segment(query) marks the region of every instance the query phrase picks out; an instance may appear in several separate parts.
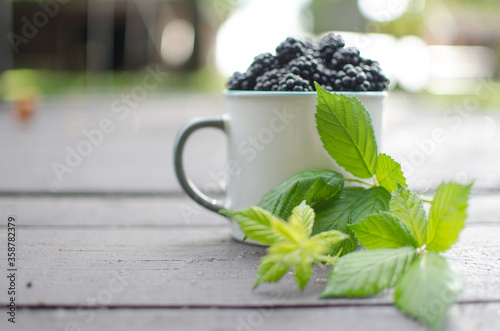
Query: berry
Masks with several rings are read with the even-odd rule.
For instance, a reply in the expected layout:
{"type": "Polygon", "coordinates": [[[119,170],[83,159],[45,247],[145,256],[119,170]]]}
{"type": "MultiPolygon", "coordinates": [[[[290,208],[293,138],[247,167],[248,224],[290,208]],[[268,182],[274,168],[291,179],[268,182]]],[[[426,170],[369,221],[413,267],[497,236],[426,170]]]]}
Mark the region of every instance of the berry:
{"type": "Polygon", "coordinates": [[[368,88],[365,83],[361,88],[361,84],[366,81],[366,76],[363,71],[360,67],[355,67],[351,64],[346,64],[341,70],[337,72],[337,76],[333,86],[334,90],[339,91],[356,91],[356,90],[360,91],[364,88],[368,88]]]}
{"type": "Polygon", "coordinates": [[[360,62],[361,57],[358,49],[351,47],[345,48],[340,49],[333,55],[332,59],[329,64],[331,69],[341,70],[343,66],[347,64],[358,65],[360,62]]]}
{"type": "Polygon", "coordinates": [[[272,69],[278,68],[279,64],[277,58],[273,55],[269,53],[264,53],[255,57],[252,63],[245,73],[235,72],[230,78],[227,84],[227,88],[230,90],[253,90],[255,86],[257,78],[272,69]]]}
{"type": "Polygon", "coordinates": [[[226,85],[228,90],[249,90],[253,89],[253,85],[255,84],[253,78],[245,73],[242,73],[237,71],[230,77],[226,85]]]}
{"type": "Polygon", "coordinates": [[[389,79],[383,74],[378,62],[370,60],[364,59],[363,63],[361,67],[365,73],[367,78],[367,81],[371,83],[371,88],[368,90],[375,91],[382,91],[388,88],[389,83],[389,79]]]}
{"type": "Polygon", "coordinates": [[[265,53],[256,56],[245,73],[235,72],[230,78],[227,84],[228,90],[292,91],[307,91],[316,90],[314,82],[331,91],[381,91],[387,89],[389,80],[382,72],[378,62],[361,57],[358,48],[345,47],[345,43],[340,35],[328,34],[315,43],[308,40],[302,40],[290,37],[281,43],[276,49],[276,55],[265,53]]]}
{"type": "Polygon", "coordinates": [[[286,70],[282,68],[283,69],[274,69],[265,73],[257,78],[254,90],[265,91],[279,91],[279,82],[284,75],[286,74],[286,70]]]}
{"type": "Polygon", "coordinates": [[[332,86],[334,91],[381,91],[388,87],[388,79],[381,73],[380,69],[376,63],[372,63],[371,66],[364,64],[360,66],[355,66],[351,64],[347,64],[342,67],[342,70],[337,71],[336,77],[332,86]]]}
{"type": "Polygon", "coordinates": [[[275,55],[268,53],[263,53],[255,57],[247,72],[251,72],[253,76],[257,77],[262,75],[266,72],[279,67],[279,63],[275,55]]]}
{"type": "Polygon", "coordinates": [[[297,92],[312,91],[309,81],[304,79],[299,76],[292,73],[287,73],[284,77],[283,76],[279,82],[279,90],[282,91],[295,91],[297,92]]]}
{"type": "Polygon", "coordinates": [[[316,71],[311,82],[314,91],[315,89],[314,82],[316,82],[320,85],[325,89],[329,90],[333,90],[332,85],[333,87],[334,80],[335,82],[337,72],[334,70],[332,70],[327,67],[322,63],[321,62],[318,66],[316,71]]]}
{"type": "Polygon", "coordinates": [[[281,65],[286,65],[292,60],[308,53],[308,47],[311,46],[310,44],[301,40],[292,37],[288,37],[287,39],[277,46],[276,51],[276,56],[281,65]]]}
{"type": "Polygon", "coordinates": [[[345,46],[345,43],[341,36],[331,33],[322,37],[317,43],[314,48],[316,57],[320,58],[326,63],[330,63],[334,55],[337,51],[345,46]]]}
{"type": "Polygon", "coordinates": [[[286,68],[287,68],[289,72],[299,76],[304,79],[310,81],[314,81],[315,74],[318,74],[318,68],[320,64],[313,56],[308,54],[308,55],[301,56],[291,61],[286,68]]]}
{"type": "Polygon", "coordinates": [[[323,63],[311,54],[307,54],[307,55],[299,57],[291,61],[286,68],[287,68],[289,72],[299,76],[304,79],[309,81],[309,83],[313,91],[317,90],[315,89],[314,81],[324,87],[331,85],[331,76],[335,74],[335,72],[325,67],[323,63]]]}

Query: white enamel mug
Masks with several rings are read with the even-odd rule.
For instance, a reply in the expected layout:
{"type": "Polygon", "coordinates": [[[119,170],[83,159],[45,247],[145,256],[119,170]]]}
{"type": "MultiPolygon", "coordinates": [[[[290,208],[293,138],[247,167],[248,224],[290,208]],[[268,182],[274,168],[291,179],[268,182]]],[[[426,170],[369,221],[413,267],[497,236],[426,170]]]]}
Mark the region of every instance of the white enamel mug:
{"type": "MultiPolygon", "coordinates": [[[[189,122],[178,133],[174,150],[174,166],[179,183],[189,197],[202,206],[217,213],[220,209],[238,209],[257,204],[265,193],[297,173],[308,169],[329,169],[343,173],[346,177],[351,178],[328,154],[324,149],[316,128],[315,116],[317,100],[316,92],[270,92],[248,91],[225,91],[224,96],[228,112],[220,118],[196,119],[189,122]],[[225,132],[228,140],[228,158],[225,177],[228,178],[226,197],[223,205],[201,192],[186,176],[183,165],[183,152],[186,141],[195,130],[209,127],[216,128],[225,132]]],[[[383,105],[387,92],[339,92],[349,97],[356,97],[361,101],[371,116],[376,138],[380,148],[382,125],[383,105]]],[[[242,240],[244,235],[236,222],[231,221],[232,236],[237,240],[242,240]]]]}

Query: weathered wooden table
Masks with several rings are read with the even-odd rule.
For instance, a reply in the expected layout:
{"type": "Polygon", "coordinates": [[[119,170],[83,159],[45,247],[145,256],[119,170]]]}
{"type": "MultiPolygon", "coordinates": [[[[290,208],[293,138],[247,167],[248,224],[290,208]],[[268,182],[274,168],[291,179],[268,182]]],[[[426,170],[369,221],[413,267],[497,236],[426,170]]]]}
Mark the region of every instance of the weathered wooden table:
{"type": "MultiPolygon", "coordinates": [[[[113,98],[95,96],[91,98],[69,97],[45,100],[29,123],[21,124],[11,115],[9,104],[0,105],[0,264],[3,274],[0,278],[1,330],[293,330],[318,329],[421,330],[423,326],[405,317],[392,306],[391,291],[366,299],[316,299],[324,287],[329,269],[317,270],[303,294],[295,287],[291,274],[277,284],[264,284],[255,291],[251,290],[260,258],[266,253],[264,248],[232,241],[226,219],[199,208],[182,193],[174,177],[172,166],[172,149],[175,133],[185,121],[196,116],[218,116],[224,111],[223,100],[213,95],[150,96],[135,107],[114,112],[113,98]],[[9,217],[14,217],[16,226],[15,295],[7,294],[10,285],[7,255],[7,225],[9,217]],[[8,323],[10,297],[15,297],[16,309],[15,324],[8,323]],[[108,133],[94,134],[104,119],[108,133]],[[86,152],[76,157],[72,151],[86,152]]],[[[500,330],[500,116],[498,112],[470,109],[451,104],[445,108],[436,108],[404,95],[393,94],[388,101],[385,119],[384,150],[405,165],[411,188],[429,196],[441,180],[475,181],[467,224],[457,244],[446,254],[466,278],[466,286],[457,304],[450,309],[446,330],[500,330]]],[[[224,135],[208,130],[194,135],[186,152],[189,175],[202,187],[208,183],[220,184],[217,174],[223,167],[225,156],[224,147],[224,135]]]]}

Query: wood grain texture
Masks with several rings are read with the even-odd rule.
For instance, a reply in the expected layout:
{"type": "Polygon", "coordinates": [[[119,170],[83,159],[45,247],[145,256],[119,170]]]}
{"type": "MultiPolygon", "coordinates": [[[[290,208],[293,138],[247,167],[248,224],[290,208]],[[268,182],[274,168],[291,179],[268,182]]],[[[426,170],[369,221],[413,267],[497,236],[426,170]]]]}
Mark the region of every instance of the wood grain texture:
{"type": "MultiPolygon", "coordinates": [[[[331,329],[422,330],[422,326],[401,314],[392,304],[392,294],[389,290],[367,299],[318,299],[329,273],[329,268],[317,268],[304,293],[298,290],[290,272],[277,284],[264,284],[252,292],[259,260],[265,253],[265,248],[232,241],[227,220],[199,207],[182,194],[173,173],[172,150],[176,133],[186,121],[195,117],[215,117],[225,113],[222,96],[190,94],[172,95],[151,95],[123,120],[112,110],[113,96],[70,99],[59,98],[44,101],[32,121],[24,125],[16,123],[4,103],[0,105],[0,246],[5,247],[6,234],[4,221],[9,214],[17,218],[17,283],[18,323],[13,325],[0,318],[0,330],[206,330],[223,331],[331,329]],[[52,162],[64,162],[69,148],[75,148],[85,137],[83,131],[95,129],[103,118],[110,118],[116,127],[81,163],[59,181],[52,168],[52,162]]],[[[500,114],[477,110],[465,117],[450,116],[449,110],[423,104],[404,94],[391,93],[385,108],[382,150],[402,163],[411,188],[423,194],[431,193],[442,180],[475,181],[467,225],[458,242],[445,255],[465,275],[466,287],[450,311],[445,330],[500,330],[500,173],[497,168],[500,163],[500,114]]],[[[187,145],[185,162],[188,174],[202,188],[217,186],[220,193],[223,189],[218,172],[224,168],[226,142],[223,133],[207,130],[194,135],[187,145]]],[[[0,277],[0,305],[7,304],[7,277],[0,277]]],[[[5,261],[6,251],[1,249],[0,261],[5,261]]]]}
{"type": "MultiPolygon", "coordinates": [[[[7,106],[0,104],[0,170],[0,191],[140,191],[181,192],[173,171],[172,152],[175,135],[185,122],[196,117],[210,117],[219,116],[225,112],[225,104],[221,95],[195,94],[151,95],[137,106],[126,118],[120,120],[120,114],[112,111],[113,96],[94,95],[89,98],[53,99],[42,102],[36,115],[26,126],[16,123],[7,106]],[[52,162],[65,162],[67,147],[75,149],[79,142],[86,139],[82,130],[90,131],[98,127],[101,118],[110,118],[115,128],[71,173],[64,174],[62,182],[58,180],[52,168],[52,162]]],[[[448,109],[422,103],[407,94],[391,93],[385,105],[383,141],[381,151],[386,152],[403,165],[410,187],[422,193],[434,188],[443,180],[455,179],[467,181],[475,178],[475,190],[500,190],[500,175],[498,168],[500,161],[500,118],[499,113],[476,110],[465,117],[450,113],[448,109]]],[[[202,188],[214,183],[213,176],[224,168],[226,139],[223,134],[215,130],[205,130],[194,135],[188,143],[185,162],[191,177],[202,188]]]]}
{"type": "MultiPolygon", "coordinates": [[[[44,195],[36,196],[0,196],[0,216],[6,216],[8,212],[17,216],[21,224],[27,226],[77,226],[81,227],[90,226],[152,226],[156,227],[167,226],[225,225],[228,221],[223,217],[206,210],[195,203],[182,193],[164,196],[151,194],[142,196],[131,194],[127,195],[100,194],[87,196],[44,195]]],[[[472,194],[469,203],[467,224],[500,224],[500,193],[492,193],[488,194],[472,194]]]]}
{"type": "Polygon", "coordinates": [[[133,197],[125,196],[101,195],[85,197],[78,196],[74,197],[61,196],[19,197],[0,197],[0,216],[6,217],[8,213],[15,215],[23,226],[54,226],[103,227],[116,226],[121,227],[133,226],[154,227],[186,225],[190,227],[200,225],[224,225],[228,224],[227,218],[209,211],[200,206],[183,194],[176,195],[160,196],[148,195],[143,197],[139,196],[133,197]]]}
{"type": "MultiPolygon", "coordinates": [[[[302,294],[293,283],[293,276],[289,274],[277,284],[264,284],[255,291],[251,291],[260,257],[265,253],[265,248],[236,242],[231,240],[228,227],[199,226],[194,228],[134,229],[121,228],[113,229],[86,229],[18,228],[19,284],[31,282],[32,288],[20,287],[19,302],[23,304],[77,305],[168,306],[254,306],[279,294],[275,301],[276,305],[289,306],[304,306],[341,305],[347,303],[379,304],[393,302],[389,291],[368,299],[339,299],[317,300],[328,274],[328,269],[318,270],[302,294]],[[115,287],[120,290],[110,296],[109,293],[115,287]]],[[[463,302],[500,300],[500,226],[474,226],[464,230],[458,243],[446,254],[451,261],[466,277],[466,287],[459,300],[463,302]]],[[[5,304],[5,296],[1,296],[0,302],[5,304]]]]}
{"type": "MultiPolygon", "coordinates": [[[[132,309],[40,310],[23,310],[19,312],[18,323],[15,327],[9,326],[1,330],[37,330],[41,331],[66,330],[78,330],[93,331],[110,330],[147,331],[164,330],[175,331],[196,330],[219,331],[264,331],[287,330],[293,331],[314,330],[366,330],[377,331],[398,330],[419,331],[426,330],[423,326],[401,314],[396,308],[391,306],[362,307],[298,308],[278,308],[269,304],[261,308],[251,309],[146,309],[136,310],[132,309]]],[[[463,304],[451,306],[444,331],[488,331],[497,330],[500,325],[499,303],[487,304],[463,304]]]]}

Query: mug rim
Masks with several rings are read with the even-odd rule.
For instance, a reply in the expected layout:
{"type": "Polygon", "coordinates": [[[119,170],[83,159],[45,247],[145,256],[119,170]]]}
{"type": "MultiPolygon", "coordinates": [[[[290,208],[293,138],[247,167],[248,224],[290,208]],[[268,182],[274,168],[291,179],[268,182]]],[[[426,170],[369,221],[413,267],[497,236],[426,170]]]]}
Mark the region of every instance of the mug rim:
{"type": "MultiPolygon", "coordinates": [[[[222,94],[225,96],[310,96],[317,95],[316,91],[297,92],[293,91],[267,91],[245,90],[224,90],[222,94]]],[[[336,93],[345,95],[364,96],[385,96],[389,93],[386,91],[328,91],[331,93],[336,93]]]]}

